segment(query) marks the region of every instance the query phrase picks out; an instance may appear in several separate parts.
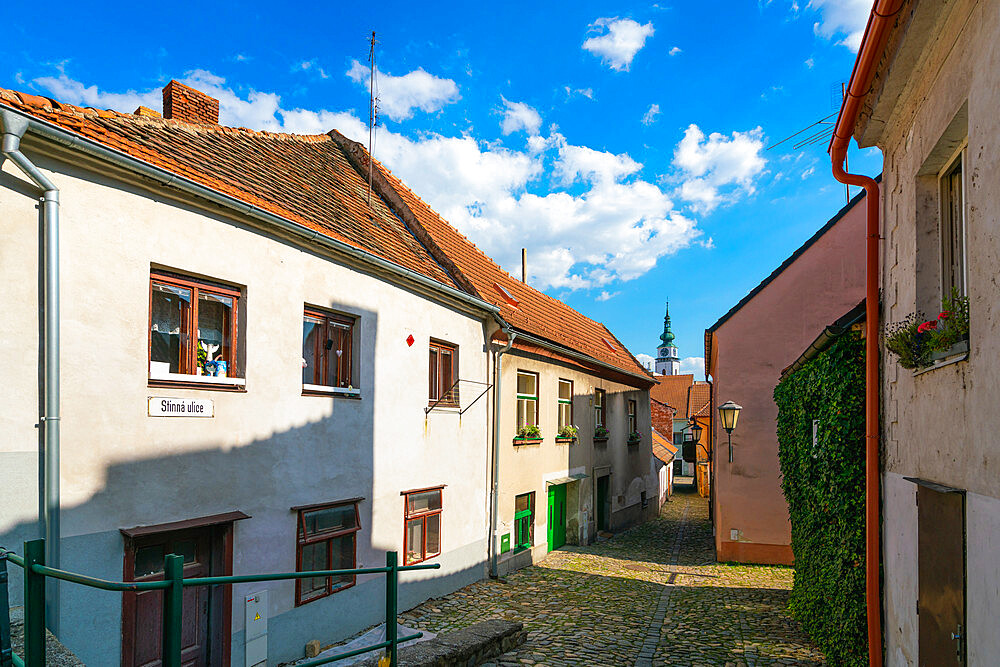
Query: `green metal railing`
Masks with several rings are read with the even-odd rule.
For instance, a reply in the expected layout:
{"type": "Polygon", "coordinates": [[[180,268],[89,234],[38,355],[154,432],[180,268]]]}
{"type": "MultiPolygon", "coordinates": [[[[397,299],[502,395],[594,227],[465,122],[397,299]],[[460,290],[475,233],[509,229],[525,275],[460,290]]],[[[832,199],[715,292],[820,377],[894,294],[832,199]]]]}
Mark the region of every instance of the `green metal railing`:
{"type": "Polygon", "coordinates": [[[386,565],[382,567],[243,575],[183,578],[183,556],[168,553],[164,559],[164,577],[163,581],[129,582],[110,581],[45,566],[44,560],[44,539],[25,542],[23,557],[0,547],[0,667],[43,667],[45,663],[45,581],[47,577],[101,590],[119,592],[164,591],[162,622],[162,667],[181,667],[182,600],[184,587],[219,585],[323,577],[380,574],[386,574],[385,599],[386,640],[382,642],[350,651],[299,663],[297,667],[313,667],[384,648],[391,667],[397,666],[398,644],[423,636],[419,633],[397,637],[398,572],[439,569],[439,564],[399,566],[396,551],[386,551],[386,565]],[[24,658],[11,652],[6,561],[22,568],[24,576],[24,658]]]}

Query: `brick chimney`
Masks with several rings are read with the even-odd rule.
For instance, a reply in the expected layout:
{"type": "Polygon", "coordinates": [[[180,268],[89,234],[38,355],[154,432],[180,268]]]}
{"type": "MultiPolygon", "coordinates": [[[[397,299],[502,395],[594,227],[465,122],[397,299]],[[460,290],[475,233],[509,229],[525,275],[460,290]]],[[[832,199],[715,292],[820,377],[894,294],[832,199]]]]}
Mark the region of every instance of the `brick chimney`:
{"type": "Polygon", "coordinates": [[[199,91],[184,85],[175,80],[171,80],[162,90],[163,98],[163,117],[191,123],[210,124],[219,124],[219,101],[199,91]]]}

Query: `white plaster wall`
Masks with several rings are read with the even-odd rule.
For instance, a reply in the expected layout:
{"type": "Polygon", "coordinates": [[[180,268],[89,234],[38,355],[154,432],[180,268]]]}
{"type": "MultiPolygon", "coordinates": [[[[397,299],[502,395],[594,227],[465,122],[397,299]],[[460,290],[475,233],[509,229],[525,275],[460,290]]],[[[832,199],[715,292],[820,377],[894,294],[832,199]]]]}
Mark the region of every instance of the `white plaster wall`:
{"type": "MultiPolygon", "coordinates": [[[[459,345],[459,377],[488,382],[482,315],[463,314],[420,295],[236,223],[172,203],[162,196],[109,181],[95,182],[88,174],[28,152],[61,189],[62,351],[62,497],[64,537],[82,536],[241,509],[254,518],[236,523],[235,573],[295,570],[296,523],[291,506],[362,496],[358,566],[384,564],[384,550],[403,550],[403,490],[444,484],[442,571],[404,576],[404,580],[437,578],[455,572],[482,574],[486,550],[487,400],[463,414],[435,412],[425,419],[429,337],[459,345]],[[147,387],[148,288],[150,263],[246,287],[246,393],[147,387]],[[358,315],[361,400],[301,395],[302,309],[308,302],[358,315]],[[147,396],[184,397],[214,400],[214,419],[147,418],[147,396]],[[404,341],[411,333],[417,341],[410,347],[404,341]]],[[[7,487],[0,522],[0,536],[10,535],[35,522],[36,490],[32,485],[37,447],[37,283],[38,225],[33,196],[8,163],[0,178],[0,312],[0,418],[2,462],[17,457],[21,488],[7,487]]],[[[272,615],[293,606],[293,584],[267,584],[272,615]]],[[[242,627],[242,595],[262,586],[234,586],[233,631],[242,627]]],[[[121,551],[110,554],[110,576],[121,576],[121,551]]]]}
{"type": "Polygon", "coordinates": [[[966,498],[967,563],[967,664],[971,666],[995,664],[1000,654],[1000,634],[997,621],[998,601],[1000,597],[1000,500],[974,493],[967,493],[966,498]]]}
{"type": "MultiPolygon", "coordinates": [[[[534,558],[546,554],[547,506],[547,481],[580,472],[589,477],[567,487],[567,509],[575,506],[580,513],[576,518],[567,513],[567,524],[575,518],[579,523],[575,539],[579,542],[593,539],[596,534],[596,482],[594,468],[608,467],[611,471],[612,525],[620,513],[630,510],[636,514],[635,522],[642,512],[655,514],[658,478],[651,466],[651,422],[648,391],[611,381],[570,366],[561,364],[515,349],[502,356],[501,416],[499,470],[498,535],[513,533],[515,496],[535,491],[534,558]],[[512,445],[516,429],[516,379],[518,370],[537,373],[539,390],[538,409],[543,441],[540,445],[512,445]],[[554,438],[558,430],[558,379],[572,380],[573,384],[573,423],[579,427],[578,441],[572,444],[557,444],[554,438]],[[593,394],[595,388],[605,389],[607,403],[605,411],[610,437],[606,445],[593,446],[594,419],[593,394]],[[643,442],[635,446],[626,445],[628,399],[636,400],[638,429],[643,435],[643,442]],[[641,491],[646,491],[648,507],[641,511],[641,491]]],[[[567,541],[575,538],[568,527],[567,541]]],[[[508,552],[503,559],[514,556],[508,552]]]]}

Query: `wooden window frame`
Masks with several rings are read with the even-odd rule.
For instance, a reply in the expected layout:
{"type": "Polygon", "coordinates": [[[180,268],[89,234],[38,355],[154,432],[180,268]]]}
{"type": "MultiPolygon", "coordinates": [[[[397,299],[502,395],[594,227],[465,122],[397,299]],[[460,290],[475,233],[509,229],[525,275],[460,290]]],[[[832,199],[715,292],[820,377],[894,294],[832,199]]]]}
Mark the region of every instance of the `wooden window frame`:
{"type": "Polygon", "coordinates": [[[540,378],[539,374],[531,371],[517,370],[515,382],[515,406],[516,410],[515,429],[518,430],[527,424],[520,424],[521,412],[518,404],[521,400],[532,401],[534,406],[534,424],[540,428],[538,399],[540,392],[540,378]],[[534,395],[528,394],[522,394],[517,391],[517,377],[522,375],[534,377],[535,391],[534,395]]]}
{"type": "Polygon", "coordinates": [[[150,386],[169,386],[206,385],[214,389],[233,389],[237,387],[211,382],[209,376],[197,375],[197,332],[199,296],[204,293],[231,298],[233,302],[227,325],[231,333],[229,349],[223,353],[227,366],[227,379],[243,380],[243,369],[237,367],[240,345],[239,312],[242,293],[240,289],[209,280],[193,278],[161,270],[151,270],[148,291],[147,363],[148,382],[150,386]],[[183,379],[165,378],[154,378],[151,373],[153,338],[153,290],[156,283],[189,290],[191,294],[191,304],[186,315],[186,340],[181,341],[177,376],[187,376],[183,379]]]}
{"type": "Polygon", "coordinates": [[[444,407],[460,407],[459,389],[456,384],[459,376],[458,368],[459,352],[458,346],[431,338],[429,346],[429,352],[434,355],[434,362],[429,359],[428,374],[428,386],[429,390],[428,405],[432,405],[444,407]],[[450,352],[452,361],[450,379],[445,383],[441,373],[442,361],[445,352],[450,352]]]}
{"type": "Polygon", "coordinates": [[[557,389],[557,428],[561,430],[565,426],[572,426],[574,421],[573,406],[574,384],[572,380],[560,378],[558,381],[557,388],[561,388],[562,384],[565,383],[569,385],[569,399],[562,399],[557,389]],[[561,423],[561,405],[569,405],[569,412],[568,421],[565,425],[561,423]]]}
{"type": "Polygon", "coordinates": [[[403,539],[403,565],[410,565],[417,564],[438,556],[442,553],[443,535],[443,518],[439,518],[438,551],[434,553],[427,553],[427,518],[435,515],[441,516],[443,512],[443,491],[444,485],[402,492],[404,504],[403,539]],[[411,495],[425,493],[437,490],[439,497],[439,509],[415,512],[411,513],[409,499],[411,495]],[[422,545],[421,549],[422,557],[418,559],[410,559],[408,547],[409,541],[409,522],[421,519],[422,533],[422,545]]]}
{"type": "Polygon", "coordinates": [[[964,142],[939,173],[940,210],[939,247],[941,274],[941,300],[950,297],[952,286],[956,287],[961,296],[968,296],[967,277],[968,273],[967,236],[966,180],[965,158],[968,143],[964,142]],[[950,179],[955,172],[960,172],[961,187],[958,193],[953,192],[950,187],[950,179]],[[955,275],[955,254],[960,255],[959,268],[960,275],[955,275]],[[957,221],[955,214],[955,202],[956,198],[959,215],[957,221]]]}
{"type": "Polygon", "coordinates": [[[303,312],[303,323],[308,319],[320,320],[324,335],[315,336],[313,358],[319,360],[313,368],[313,382],[308,383],[303,380],[303,393],[327,395],[345,389],[357,390],[358,386],[354,380],[354,337],[359,318],[306,306],[303,312]],[[325,348],[325,341],[332,341],[331,328],[347,331],[347,344],[343,346],[345,354],[338,358],[338,376],[333,384],[328,384],[331,351],[325,348]],[[346,379],[341,377],[339,373],[346,370],[346,379]]]}
{"type": "Polygon", "coordinates": [[[606,391],[604,389],[596,388],[594,390],[594,407],[595,429],[599,426],[607,427],[606,421],[607,417],[606,411],[607,407],[606,401],[607,401],[606,391]]]}
{"type": "Polygon", "coordinates": [[[637,432],[637,402],[634,398],[627,401],[628,417],[628,424],[629,434],[637,432]]]}
{"type": "MultiPolygon", "coordinates": [[[[352,546],[352,563],[350,569],[357,568],[357,534],[361,529],[360,516],[358,506],[361,499],[353,499],[293,508],[297,513],[296,548],[296,572],[302,572],[303,546],[327,542],[327,562],[332,566],[328,569],[343,569],[338,567],[333,567],[332,550],[333,541],[345,537],[350,537],[352,546]],[[305,515],[310,512],[338,507],[342,507],[353,504],[355,515],[355,526],[348,529],[318,532],[307,536],[305,526],[305,515]]],[[[295,607],[301,606],[352,587],[356,584],[356,576],[351,576],[349,581],[335,586],[331,576],[326,578],[326,584],[324,592],[306,598],[302,597],[302,579],[295,579],[295,607]]]]}
{"type": "Polygon", "coordinates": [[[535,502],[535,491],[522,494],[515,495],[514,534],[514,539],[513,552],[518,553],[522,551],[529,550],[534,544],[534,527],[535,511],[536,507],[535,502]],[[524,544],[518,540],[520,524],[524,519],[528,519],[528,541],[524,544]],[[517,499],[527,495],[530,501],[528,510],[517,511],[517,499]]]}

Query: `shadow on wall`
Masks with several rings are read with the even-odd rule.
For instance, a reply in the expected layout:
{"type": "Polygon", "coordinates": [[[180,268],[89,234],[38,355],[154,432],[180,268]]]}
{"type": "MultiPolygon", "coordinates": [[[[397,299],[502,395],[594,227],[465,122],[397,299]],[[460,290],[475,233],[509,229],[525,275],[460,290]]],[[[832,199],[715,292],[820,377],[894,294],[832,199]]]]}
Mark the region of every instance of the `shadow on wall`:
{"type": "MultiPolygon", "coordinates": [[[[207,441],[186,452],[112,463],[103,470],[103,486],[83,503],[62,509],[62,568],[105,579],[124,579],[126,540],[120,529],[180,521],[240,510],[251,517],[233,523],[233,572],[237,574],[296,571],[298,515],[291,507],[359,498],[360,529],[356,534],[357,567],[384,565],[386,549],[402,552],[403,501],[398,492],[413,487],[398,479],[399,488],[380,501],[382,517],[388,502],[396,502],[400,512],[389,516],[400,525],[398,544],[376,544],[373,539],[374,398],[376,313],[360,313],[371,336],[360,344],[361,399],[296,396],[285,405],[314,413],[317,402],[325,405],[323,417],[234,446],[207,441]]],[[[318,638],[324,645],[384,620],[384,576],[359,576],[355,586],[296,608],[293,581],[232,585],[232,664],[243,664],[243,597],[265,589],[269,590],[269,663],[301,658],[306,641],[318,638]]],[[[88,665],[119,665],[123,628],[123,595],[61,582],[60,639],[88,665]]],[[[444,571],[400,575],[400,611],[426,599],[482,578],[485,568],[484,545],[459,545],[438,557],[444,571]]],[[[120,432],[90,432],[84,441],[65,422],[63,428],[63,495],[72,490],[72,471],[66,471],[66,454],[122,439],[120,432]]],[[[18,523],[0,534],[0,545],[22,554],[22,541],[40,537],[36,521],[18,523]]],[[[244,414],[218,414],[212,419],[239,433],[251,427],[240,421],[254,401],[249,393],[225,397],[228,406],[239,404],[244,414]]],[[[23,580],[20,568],[9,567],[11,605],[22,605],[23,580]]],[[[192,419],[158,419],[157,434],[179,425],[178,433],[189,433],[192,419]]],[[[397,420],[413,420],[412,433],[423,433],[424,413],[418,408],[397,420]]],[[[25,489],[7,487],[8,493],[38,493],[31,473],[21,476],[25,489]]],[[[224,629],[224,611],[212,609],[209,621],[224,629]]],[[[196,398],[220,398],[212,392],[197,392],[196,398]]],[[[274,421],[291,421],[281,415],[276,401],[274,421]]],[[[135,456],[143,457],[142,444],[135,445],[135,456]]],[[[149,388],[148,394],[178,392],[149,388]]],[[[64,400],[79,399],[64,389],[64,400]]],[[[30,454],[32,473],[37,458],[30,454]]]]}

